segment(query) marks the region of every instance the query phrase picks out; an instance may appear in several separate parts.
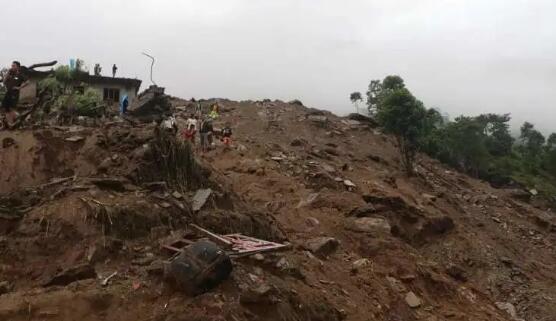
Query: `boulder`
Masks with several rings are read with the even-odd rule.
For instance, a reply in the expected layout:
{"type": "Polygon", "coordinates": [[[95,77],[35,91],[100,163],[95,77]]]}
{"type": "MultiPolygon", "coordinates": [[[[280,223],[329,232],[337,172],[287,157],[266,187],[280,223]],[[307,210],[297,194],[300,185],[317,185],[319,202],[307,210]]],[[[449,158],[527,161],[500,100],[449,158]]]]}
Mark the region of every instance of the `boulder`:
{"type": "Polygon", "coordinates": [[[496,302],[495,304],[497,307],[499,309],[506,312],[509,315],[513,318],[515,319],[517,318],[517,314],[516,309],[514,305],[508,302],[496,302]]]}
{"type": "Polygon", "coordinates": [[[91,183],[97,186],[102,189],[112,190],[122,192],[126,190],[125,186],[125,182],[123,179],[117,178],[95,178],[90,180],[91,183]]]}
{"type": "Polygon", "coordinates": [[[244,290],[240,295],[239,300],[241,304],[259,304],[264,303],[268,304],[273,302],[273,295],[275,291],[273,287],[263,283],[256,286],[251,286],[244,290]]]}
{"type": "Polygon", "coordinates": [[[413,308],[417,308],[421,306],[422,305],[422,301],[421,300],[416,294],[411,291],[407,293],[405,297],[405,300],[409,307],[413,308]]]}
{"type": "Polygon", "coordinates": [[[3,281],[1,282],[0,283],[0,295],[6,294],[12,290],[12,285],[7,281],[3,281]]]}
{"type": "Polygon", "coordinates": [[[360,218],[350,219],[346,222],[345,227],[346,229],[357,232],[361,232],[375,234],[379,234],[390,233],[391,227],[389,223],[386,219],[378,217],[364,217],[360,218]]]}
{"type": "Polygon", "coordinates": [[[192,209],[195,213],[196,212],[200,211],[205,204],[212,193],[212,189],[199,189],[194,196],[192,202],[192,209]]]}
{"type": "Polygon", "coordinates": [[[305,248],[307,249],[316,255],[321,257],[325,257],[330,255],[336,251],[340,244],[340,243],[337,239],[330,237],[318,237],[308,240],[305,244],[305,248]]]}
{"type": "Polygon", "coordinates": [[[366,267],[370,265],[371,265],[371,261],[368,259],[364,258],[356,260],[352,264],[351,271],[353,272],[357,272],[366,267]]]}
{"type": "Polygon", "coordinates": [[[46,287],[53,286],[64,286],[77,281],[87,279],[92,279],[97,277],[97,273],[92,265],[88,263],[84,263],[86,264],[82,264],[68,268],[57,274],[47,281],[42,284],[46,287]]]}
{"type": "Polygon", "coordinates": [[[372,205],[372,204],[368,203],[367,204],[354,209],[350,212],[349,212],[348,216],[355,217],[368,217],[377,212],[376,208],[372,205]]]}

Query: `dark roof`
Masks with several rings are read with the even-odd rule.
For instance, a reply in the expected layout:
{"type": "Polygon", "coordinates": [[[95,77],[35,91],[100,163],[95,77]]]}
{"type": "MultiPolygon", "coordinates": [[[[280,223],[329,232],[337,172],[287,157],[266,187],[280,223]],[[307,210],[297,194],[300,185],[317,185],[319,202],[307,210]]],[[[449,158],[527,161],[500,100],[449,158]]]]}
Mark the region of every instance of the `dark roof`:
{"type": "Polygon", "coordinates": [[[142,81],[138,79],[128,78],[109,77],[101,76],[97,76],[86,74],[79,74],[76,78],[80,81],[89,84],[99,84],[104,85],[102,84],[111,85],[109,84],[118,85],[123,85],[127,87],[133,87],[138,91],[142,81]]]}

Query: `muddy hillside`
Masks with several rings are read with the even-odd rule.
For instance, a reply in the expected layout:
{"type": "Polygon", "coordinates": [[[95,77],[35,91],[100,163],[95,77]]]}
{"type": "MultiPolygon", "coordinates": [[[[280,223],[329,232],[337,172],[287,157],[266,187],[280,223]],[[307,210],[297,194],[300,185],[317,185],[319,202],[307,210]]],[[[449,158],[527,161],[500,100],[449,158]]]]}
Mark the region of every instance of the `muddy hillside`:
{"type": "MultiPolygon", "coordinates": [[[[395,321],[500,321],[505,320],[556,321],[556,220],[549,210],[536,207],[526,192],[493,188],[420,155],[414,177],[408,179],[402,172],[393,139],[381,133],[368,118],[354,116],[342,118],[327,112],[281,101],[237,102],[223,100],[214,125],[216,132],[229,122],[233,130],[231,147],[227,148],[217,139],[215,148],[205,153],[158,129],[154,122],[112,119],[87,125],[57,126],[39,123],[0,133],[0,320],[117,321],[243,320],[288,321],[380,320],[395,321]],[[177,243],[208,237],[194,225],[217,236],[239,234],[279,244],[280,249],[233,257],[231,274],[201,294],[191,295],[178,288],[168,276],[168,264],[181,248],[177,243]]],[[[171,111],[181,129],[196,104],[174,98],[171,111]]]]}

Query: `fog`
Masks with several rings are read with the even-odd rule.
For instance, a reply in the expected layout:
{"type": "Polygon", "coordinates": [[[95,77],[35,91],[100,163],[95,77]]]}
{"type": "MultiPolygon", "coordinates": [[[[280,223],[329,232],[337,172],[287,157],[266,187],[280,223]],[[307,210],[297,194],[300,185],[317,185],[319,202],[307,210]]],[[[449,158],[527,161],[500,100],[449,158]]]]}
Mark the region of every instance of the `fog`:
{"type": "Polygon", "coordinates": [[[57,59],[66,65],[70,58],[83,58],[91,68],[96,62],[102,65],[104,74],[109,74],[113,63],[118,64],[118,76],[143,78],[143,87],[149,84],[149,60],[140,54],[144,50],[157,58],[154,73],[155,81],[173,95],[198,98],[223,97],[239,100],[267,98],[287,100],[298,98],[308,105],[344,114],[355,110],[348,98],[352,91],[365,92],[369,81],[394,73],[402,76],[410,90],[429,107],[436,107],[454,117],[461,114],[470,115],[487,112],[512,113],[514,128],[526,119],[545,132],[556,131],[556,1],[478,0],[456,1],[403,1],[219,0],[192,1],[188,0],[110,0],[80,1],[60,0],[12,1],[0,0],[4,25],[0,34],[0,62],[6,66],[15,59],[27,64],[57,59]]]}

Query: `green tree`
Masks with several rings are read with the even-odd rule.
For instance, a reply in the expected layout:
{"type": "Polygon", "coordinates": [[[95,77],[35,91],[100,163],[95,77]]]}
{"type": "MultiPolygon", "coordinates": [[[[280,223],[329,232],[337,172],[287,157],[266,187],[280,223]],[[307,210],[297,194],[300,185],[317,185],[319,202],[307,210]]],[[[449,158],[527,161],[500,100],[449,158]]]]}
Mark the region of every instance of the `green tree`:
{"type": "Polygon", "coordinates": [[[511,135],[509,128],[509,122],[511,119],[510,114],[505,114],[501,115],[495,114],[483,114],[478,116],[477,115],[477,120],[483,127],[483,132],[486,137],[485,140],[486,147],[489,153],[494,156],[506,156],[511,154],[514,139],[511,135]]]}
{"type": "Polygon", "coordinates": [[[399,88],[388,91],[380,100],[380,106],[377,113],[377,118],[386,133],[394,134],[401,158],[402,165],[408,176],[413,175],[413,165],[416,154],[419,147],[419,140],[423,132],[426,115],[426,111],[422,103],[415,98],[406,88],[399,88]]]}
{"type": "Polygon", "coordinates": [[[521,152],[526,159],[528,163],[530,168],[537,167],[539,159],[543,151],[543,146],[545,143],[545,137],[538,131],[534,127],[534,125],[528,122],[525,122],[520,129],[521,132],[520,137],[522,144],[521,149],[520,147],[521,152]]]}
{"type": "Polygon", "coordinates": [[[552,175],[556,177],[556,133],[553,133],[548,137],[545,148],[544,165],[545,169],[552,175]]]}
{"type": "Polygon", "coordinates": [[[485,141],[484,129],[482,124],[473,117],[459,116],[455,121],[448,124],[442,134],[444,138],[443,143],[443,151],[447,161],[454,166],[458,167],[464,171],[478,177],[480,172],[486,169],[489,156],[485,141]]]}
{"type": "Polygon", "coordinates": [[[350,100],[356,107],[357,113],[359,113],[359,105],[358,105],[361,100],[362,102],[362,96],[360,92],[354,92],[350,94],[350,100]]]}
{"type": "Polygon", "coordinates": [[[378,108],[379,99],[381,91],[382,91],[382,84],[380,80],[372,80],[369,85],[368,87],[367,96],[367,106],[368,110],[371,114],[376,112],[378,108]]]}

